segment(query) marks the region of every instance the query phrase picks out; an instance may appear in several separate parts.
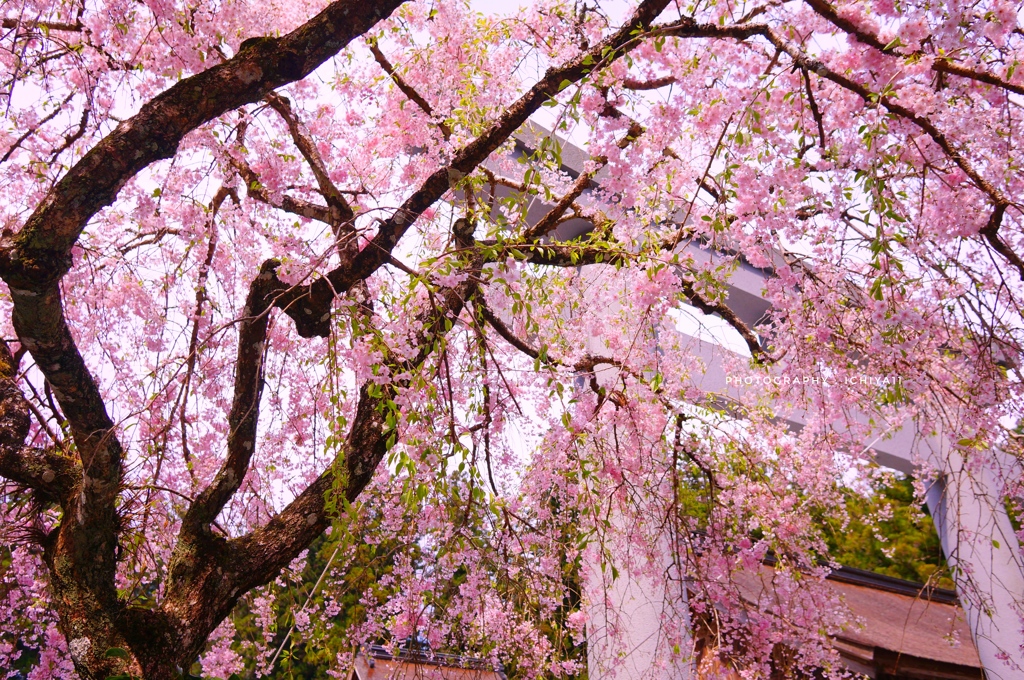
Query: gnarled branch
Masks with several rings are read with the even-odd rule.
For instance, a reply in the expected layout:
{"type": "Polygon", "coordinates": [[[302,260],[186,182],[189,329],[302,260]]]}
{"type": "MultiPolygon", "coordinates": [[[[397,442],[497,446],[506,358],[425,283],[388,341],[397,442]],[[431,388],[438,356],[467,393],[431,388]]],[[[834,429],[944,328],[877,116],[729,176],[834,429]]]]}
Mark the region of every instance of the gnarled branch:
{"type": "Polygon", "coordinates": [[[285,120],[294,143],[312,171],[318,185],[319,193],[323,196],[331,210],[332,226],[339,230],[344,224],[349,227],[348,231],[352,231],[351,224],[354,214],[352,209],[330,177],[329,171],[313,140],[292,109],[288,99],[275,93],[269,93],[266,99],[270,106],[285,120]]]}
{"type": "MultiPolygon", "coordinates": [[[[380,49],[376,41],[370,41],[369,46],[370,50],[377,62],[390,77],[402,93],[422,110],[429,118],[433,119],[434,114],[432,107],[422,96],[404,80],[380,49]]],[[[443,120],[435,122],[445,141],[451,137],[452,130],[443,120]]]]}

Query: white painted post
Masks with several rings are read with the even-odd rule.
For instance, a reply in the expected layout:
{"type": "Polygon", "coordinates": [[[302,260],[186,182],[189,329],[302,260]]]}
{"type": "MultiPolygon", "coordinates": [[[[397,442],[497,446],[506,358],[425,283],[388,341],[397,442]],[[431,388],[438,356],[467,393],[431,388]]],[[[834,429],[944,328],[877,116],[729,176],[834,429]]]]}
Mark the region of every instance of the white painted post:
{"type": "MultiPolygon", "coordinates": [[[[592,680],[690,680],[692,644],[688,635],[682,649],[674,650],[662,626],[668,622],[681,631],[688,631],[690,619],[685,583],[681,579],[648,578],[630,564],[630,546],[645,542],[630,535],[631,528],[613,506],[604,541],[611,549],[617,577],[613,578],[611,566],[590,575],[587,585],[589,607],[587,628],[588,656],[588,677],[592,680]]],[[[669,537],[663,537],[658,546],[663,574],[678,574],[675,550],[669,537]]],[[[602,387],[613,388],[619,376],[618,368],[607,365],[595,367],[594,376],[602,387]]],[[[602,355],[606,352],[598,337],[590,337],[587,349],[593,355],[602,355]]],[[[600,312],[609,316],[617,314],[620,308],[612,306],[600,312]]]]}
{"type": "Polygon", "coordinates": [[[1017,538],[1012,528],[999,490],[1000,474],[988,466],[968,466],[945,436],[927,438],[929,458],[941,473],[927,488],[927,501],[972,632],[973,637],[988,680],[1007,680],[1024,677],[1020,608],[1024,590],[1024,567],[1017,538]]]}
{"type": "MultiPolygon", "coordinates": [[[[692,646],[687,635],[686,649],[674,649],[663,627],[667,623],[681,631],[688,631],[690,619],[684,581],[679,580],[651,579],[634,571],[625,560],[617,559],[615,563],[618,573],[614,579],[609,568],[592,575],[587,584],[589,604],[587,628],[588,656],[588,677],[592,680],[690,680],[692,673],[692,646]]],[[[617,557],[624,557],[630,543],[626,528],[613,519],[607,540],[621,545],[617,557]]],[[[664,554],[666,570],[674,570],[667,540],[664,554]]]]}

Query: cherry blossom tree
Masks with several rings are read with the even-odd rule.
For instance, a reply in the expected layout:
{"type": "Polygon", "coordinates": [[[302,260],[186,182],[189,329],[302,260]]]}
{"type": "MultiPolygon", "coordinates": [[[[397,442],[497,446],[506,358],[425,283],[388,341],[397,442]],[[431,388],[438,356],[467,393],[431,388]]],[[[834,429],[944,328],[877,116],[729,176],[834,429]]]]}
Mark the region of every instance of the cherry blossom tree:
{"type": "Polygon", "coordinates": [[[369,546],[389,559],[350,632],[352,642],[413,636],[512,663],[523,677],[578,674],[588,621],[623,569],[665,584],[660,665],[693,655],[696,642],[728,663],[766,674],[770,667],[842,673],[827,636],[847,621],[819,583],[828,568],[821,518],[842,519],[843,484],[869,472],[871,443],[909,419],[948,436],[970,470],[987,469],[997,447],[1011,451],[1019,408],[1024,239],[1021,230],[1022,38],[1012,2],[643,1],[630,7],[548,1],[509,14],[482,15],[462,1],[226,3],[11,0],[2,7],[0,270],[5,341],[0,346],[0,467],[5,545],[0,665],[39,678],[180,677],[200,658],[204,674],[222,678],[242,668],[228,618],[243,599],[265,631],[250,649],[265,671],[281,651],[266,584],[291,578],[312,543],[331,530],[317,594],[293,612],[294,635],[314,636],[336,614],[369,546]],[[702,362],[684,330],[718,324],[728,334],[730,375],[755,385],[738,396],[701,389],[702,362]],[[726,288],[742,267],[771,269],[761,320],[744,319],[726,288]],[[776,560],[775,601],[750,603],[734,575],[757,568],[770,553],[776,560]],[[807,425],[787,430],[784,414],[800,411],[807,425]]]}

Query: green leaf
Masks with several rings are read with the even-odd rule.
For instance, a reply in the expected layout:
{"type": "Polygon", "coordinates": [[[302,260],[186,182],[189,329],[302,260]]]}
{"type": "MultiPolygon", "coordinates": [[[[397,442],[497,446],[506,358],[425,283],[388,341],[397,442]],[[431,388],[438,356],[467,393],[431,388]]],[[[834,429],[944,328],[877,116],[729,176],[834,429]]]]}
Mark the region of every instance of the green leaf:
{"type": "Polygon", "coordinates": [[[894,48],[903,46],[901,41],[899,37],[897,36],[884,47],[882,51],[888,51],[894,48]]]}
{"type": "Polygon", "coordinates": [[[108,649],[105,653],[105,658],[114,658],[129,659],[130,657],[129,653],[124,649],[116,647],[108,649]]]}

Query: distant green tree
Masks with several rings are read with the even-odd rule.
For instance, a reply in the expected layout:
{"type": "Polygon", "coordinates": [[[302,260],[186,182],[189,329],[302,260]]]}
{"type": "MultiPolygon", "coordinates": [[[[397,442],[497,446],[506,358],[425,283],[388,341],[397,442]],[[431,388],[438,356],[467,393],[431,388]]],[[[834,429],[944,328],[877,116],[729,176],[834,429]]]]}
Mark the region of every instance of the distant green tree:
{"type": "MultiPolygon", "coordinates": [[[[381,603],[387,598],[388,590],[381,586],[381,579],[391,572],[395,550],[418,550],[415,545],[399,545],[395,542],[376,544],[361,542],[355,544],[351,532],[346,532],[343,523],[339,523],[332,534],[319,537],[310,547],[301,573],[286,582],[276,582],[267,586],[267,594],[272,598],[275,622],[272,640],[264,640],[249,600],[243,600],[233,614],[236,631],[235,649],[245,660],[244,678],[255,677],[256,662],[249,642],[273,650],[281,649],[269,677],[275,680],[329,680],[338,653],[355,651],[356,645],[367,641],[352,639],[351,630],[365,619],[367,602],[381,603]],[[336,601],[337,614],[327,617],[311,617],[311,625],[303,632],[294,627],[296,613],[307,603],[321,610],[326,596],[336,601]],[[333,555],[335,559],[330,568],[336,574],[330,580],[330,587],[315,588],[333,555]]],[[[362,520],[372,524],[380,520],[374,512],[367,512],[362,520]]]]}
{"type": "Polygon", "coordinates": [[[932,519],[925,508],[916,500],[911,478],[894,475],[879,481],[867,496],[852,490],[846,491],[846,505],[850,522],[844,527],[827,524],[825,534],[832,558],[843,565],[894,577],[950,589],[954,588],[932,519]]]}

